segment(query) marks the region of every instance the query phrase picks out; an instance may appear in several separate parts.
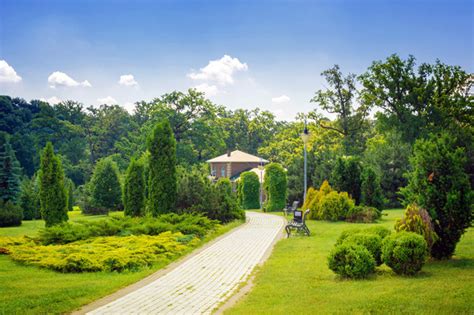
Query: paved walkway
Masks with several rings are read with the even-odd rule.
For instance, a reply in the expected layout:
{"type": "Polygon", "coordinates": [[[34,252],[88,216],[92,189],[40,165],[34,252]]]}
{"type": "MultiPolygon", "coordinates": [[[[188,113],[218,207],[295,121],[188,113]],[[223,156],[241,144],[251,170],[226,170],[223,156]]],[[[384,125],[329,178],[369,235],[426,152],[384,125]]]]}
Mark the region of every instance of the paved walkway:
{"type": "Polygon", "coordinates": [[[232,232],[155,281],[87,314],[209,314],[222,302],[232,295],[240,284],[246,279],[257,264],[262,260],[283,227],[284,219],[278,216],[259,213],[247,212],[247,223],[243,226],[232,232]]]}

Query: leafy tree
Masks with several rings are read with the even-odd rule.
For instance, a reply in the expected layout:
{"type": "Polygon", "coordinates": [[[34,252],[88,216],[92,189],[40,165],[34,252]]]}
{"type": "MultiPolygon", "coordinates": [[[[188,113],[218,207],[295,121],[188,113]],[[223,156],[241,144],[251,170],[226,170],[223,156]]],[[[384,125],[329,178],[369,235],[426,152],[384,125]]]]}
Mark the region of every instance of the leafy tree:
{"type": "Polygon", "coordinates": [[[205,214],[207,216],[215,210],[218,209],[217,200],[211,183],[204,173],[198,167],[194,166],[189,169],[183,167],[179,167],[177,172],[178,176],[177,195],[176,209],[180,212],[196,212],[205,214]]]}
{"type": "Polygon", "coordinates": [[[53,145],[49,141],[42,152],[39,175],[39,192],[41,212],[42,217],[45,221],[46,227],[52,226],[68,220],[67,207],[67,193],[64,184],[64,175],[60,159],[54,154],[53,145]]]}
{"type": "Polygon", "coordinates": [[[241,205],[243,209],[260,209],[260,184],[258,175],[253,172],[243,172],[240,176],[239,188],[240,198],[241,205]]]}
{"type": "Polygon", "coordinates": [[[408,186],[402,189],[402,194],[405,199],[405,203],[415,203],[429,212],[433,220],[435,231],[439,238],[433,245],[431,249],[432,256],[439,259],[451,257],[461,236],[470,225],[472,218],[472,206],[474,198],[468,177],[464,170],[466,159],[463,147],[455,147],[453,139],[446,132],[437,136],[433,135],[429,140],[419,140],[415,143],[414,154],[410,161],[413,169],[408,175],[408,186]]]}
{"type": "Polygon", "coordinates": [[[150,153],[149,160],[148,210],[153,216],[174,211],[177,196],[176,171],[176,141],[168,120],[164,120],[157,124],[149,138],[147,146],[150,153]]]}
{"type": "Polygon", "coordinates": [[[340,133],[343,137],[343,143],[345,150],[345,154],[352,154],[362,152],[364,143],[363,135],[364,127],[366,126],[365,119],[368,113],[368,106],[361,105],[356,109],[354,105],[354,100],[357,95],[356,82],[356,77],[353,73],[344,77],[338,64],[322,73],[330,87],[324,91],[318,90],[311,101],[317,104],[323,110],[337,115],[336,124],[330,125],[327,118],[322,118],[316,111],[311,114],[322,128],[332,130],[340,133]]]}
{"type": "Polygon", "coordinates": [[[238,204],[236,196],[232,190],[232,184],[228,178],[220,178],[215,185],[215,192],[216,192],[218,208],[212,213],[208,216],[212,219],[216,219],[224,223],[229,222],[236,219],[241,219],[245,218],[245,214],[241,209],[238,204]]]}
{"type": "Polygon", "coordinates": [[[3,132],[0,133],[0,199],[4,200],[5,202],[10,201],[16,204],[20,190],[20,174],[21,172],[19,164],[16,158],[15,153],[12,148],[10,144],[9,137],[3,132]]]}
{"type": "Polygon", "coordinates": [[[266,193],[267,199],[264,205],[265,211],[274,211],[281,210],[285,207],[286,203],[287,191],[287,177],[285,169],[281,165],[277,163],[271,163],[265,166],[265,171],[263,187],[266,193]]]}
{"type": "Polygon", "coordinates": [[[118,168],[115,162],[108,158],[100,159],[96,165],[96,166],[90,182],[91,201],[93,207],[110,210],[118,210],[121,206],[121,198],[122,192],[118,168]]]}
{"type": "Polygon", "coordinates": [[[130,163],[125,176],[125,180],[123,192],[123,200],[125,215],[132,216],[143,216],[145,207],[145,187],[144,166],[138,160],[132,159],[130,163]]]}
{"type": "Polygon", "coordinates": [[[361,187],[361,171],[359,159],[355,157],[339,157],[336,161],[335,166],[333,170],[332,177],[332,183],[335,189],[341,192],[347,192],[354,199],[358,205],[360,201],[361,187]]]}
{"type": "Polygon", "coordinates": [[[21,191],[19,197],[19,205],[23,212],[23,220],[33,220],[41,218],[40,209],[39,188],[37,177],[34,176],[30,179],[27,178],[22,181],[21,186],[21,191]]]}
{"type": "Polygon", "coordinates": [[[365,205],[374,207],[378,209],[382,209],[384,205],[384,201],[383,196],[380,185],[380,180],[376,172],[369,166],[363,169],[361,176],[361,203],[365,205]]]}

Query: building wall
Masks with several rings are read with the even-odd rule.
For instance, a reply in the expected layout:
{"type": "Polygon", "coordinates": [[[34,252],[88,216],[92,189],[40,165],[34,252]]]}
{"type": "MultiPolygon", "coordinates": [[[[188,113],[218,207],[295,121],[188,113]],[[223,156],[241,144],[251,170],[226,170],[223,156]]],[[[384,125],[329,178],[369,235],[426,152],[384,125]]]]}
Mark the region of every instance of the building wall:
{"type": "Polygon", "coordinates": [[[220,163],[210,163],[211,170],[211,174],[217,179],[223,177],[229,178],[246,170],[248,170],[259,166],[260,162],[240,162],[228,163],[224,163],[218,162],[220,163]],[[224,170],[222,173],[222,168],[224,170]]]}

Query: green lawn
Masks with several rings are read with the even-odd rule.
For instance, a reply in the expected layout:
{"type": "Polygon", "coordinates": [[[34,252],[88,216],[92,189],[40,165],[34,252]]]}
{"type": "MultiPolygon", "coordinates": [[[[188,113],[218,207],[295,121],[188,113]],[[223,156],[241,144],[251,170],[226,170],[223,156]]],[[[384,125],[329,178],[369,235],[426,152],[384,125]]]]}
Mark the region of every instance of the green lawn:
{"type": "MultiPolygon", "coordinates": [[[[400,313],[417,314],[422,313],[449,314],[472,313],[474,309],[474,229],[470,229],[463,237],[457,248],[455,257],[448,261],[431,261],[426,264],[420,274],[413,278],[397,276],[387,266],[382,266],[376,274],[365,280],[342,280],[327,268],[327,257],[341,231],[351,227],[372,225],[339,222],[335,223],[316,221],[309,221],[308,225],[313,234],[311,237],[296,237],[282,240],[277,243],[270,258],[256,274],[255,285],[251,291],[231,309],[224,313],[229,314],[312,314],[335,313],[400,313]]],[[[388,210],[379,224],[393,229],[394,221],[402,215],[402,210],[388,210]]]]}
{"type": "MultiPolygon", "coordinates": [[[[162,268],[164,264],[156,265],[149,269],[142,270],[138,272],[110,273],[101,272],[93,273],[65,274],[30,266],[21,265],[11,261],[7,255],[0,255],[0,314],[44,314],[49,313],[58,314],[72,311],[99,298],[107,295],[139,280],[162,268]]],[[[0,228],[0,236],[35,235],[39,229],[44,227],[44,221],[25,221],[22,226],[14,228],[0,228]]],[[[241,224],[241,222],[234,222],[221,227],[216,231],[206,237],[201,243],[201,245],[241,224]]],[[[78,212],[70,212],[70,220],[96,220],[106,216],[83,216],[78,212]]]]}

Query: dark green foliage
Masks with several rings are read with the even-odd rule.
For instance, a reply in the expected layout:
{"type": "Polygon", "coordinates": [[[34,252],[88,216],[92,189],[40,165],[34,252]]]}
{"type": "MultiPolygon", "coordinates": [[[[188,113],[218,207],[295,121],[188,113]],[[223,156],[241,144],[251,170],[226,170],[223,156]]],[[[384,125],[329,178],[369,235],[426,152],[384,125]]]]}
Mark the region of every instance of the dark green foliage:
{"type": "Polygon", "coordinates": [[[10,201],[8,201],[4,202],[1,198],[0,201],[0,227],[19,226],[22,224],[22,216],[23,216],[21,208],[10,201]]]}
{"type": "Polygon", "coordinates": [[[74,185],[73,181],[68,178],[65,179],[65,184],[67,195],[67,207],[68,211],[72,211],[75,204],[74,191],[74,185]]]}
{"type": "Polygon", "coordinates": [[[434,230],[434,226],[432,222],[431,218],[426,210],[421,208],[416,205],[412,204],[407,206],[403,218],[397,220],[395,226],[395,230],[399,232],[404,231],[413,232],[423,236],[430,250],[438,237],[434,230]]]}
{"type": "Polygon", "coordinates": [[[20,174],[21,172],[19,163],[16,158],[15,153],[10,143],[9,137],[5,132],[0,132],[0,198],[4,201],[10,201],[16,204],[20,190],[20,174]]]}
{"type": "Polygon", "coordinates": [[[164,120],[155,126],[148,140],[147,146],[150,153],[149,160],[148,210],[153,216],[174,211],[177,198],[176,152],[176,141],[168,120],[164,120]]]}
{"type": "Polygon", "coordinates": [[[382,247],[382,260],[387,265],[397,274],[409,275],[413,275],[420,271],[428,256],[428,247],[426,242],[421,235],[411,232],[398,232],[400,233],[395,233],[385,239],[384,239],[382,247]]]}
{"type": "Polygon", "coordinates": [[[361,183],[360,179],[361,175],[361,171],[359,159],[355,157],[339,157],[336,161],[333,171],[332,176],[332,183],[334,188],[339,191],[346,192],[356,201],[356,204],[359,204],[360,200],[361,190],[361,183]]]}
{"type": "Polygon", "coordinates": [[[239,219],[241,220],[245,218],[245,214],[243,210],[239,207],[237,200],[236,195],[232,190],[232,184],[228,178],[220,178],[215,185],[215,193],[217,197],[217,202],[218,208],[212,213],[210,213],[209,217],[220,221],[224,223],[229,222],[233,220],[239,219]]]}
{"type": "Polygon", "coordinates": [[[39,234],[39,240],[42,245],[59,244],[65,244],[94,237],[103,236],[151,235],[157,235],[166,231],[179,232],[187,235],[192,234],[202,238],[211,230],[215,228],[218,222],[207,218],[201,215],[191,214],[183,214],[179,215],[172,213],[155,218],[149,217],[134,217],[136,218],[114,216],[109,220],[85,221],[81,221],[74,223],[66,223],[41,230],[39,234]]]}
{"type": "Polygon", "coordinates": [[[63,222],[68,220],[67,209],[67,194],[64,185],[64,175],[60,159],[54,154],[51,142],[48,142],[41,156],[41,164],[39,174],[39,190],[41,213],[47,227],[63,222]]]}
{"type": "Polygon", "coordinates": [[[177,212],[185,212],[190,213],[195,212],[208,215],[209,211],[213,211],[218,208],[217,201],[217,196],[216,196],[212,185],[210,181],[201,170],[196,167],[190,169],[180,168],[178,170],[177,200],[176,207],[177,212]]]}
{"type": "Polygon", "coordinates": [[[350,222],[365,223],[371,223],[377,221],[381,216],[381,211],[373,207],[361,206],[356,206],[349,210],[347,215],[346,216],[346,221],[350,222]]]}
{"type": "Polygon", "coordinates": [[[433,245],[431,249],[431,255],[439,259],[452,257],[456,246],[465,230],[471,225],[472,215],[473,193],[465,169],[466,157],[463,148],[455,147],[454,140],[447,134],[441,134],[430,139],[417,141],[414,148],[414,155],[410,161],[413,169],[408,175],[409,183],[402,191],[406,203],[414,203],[427,210],[433,220],[435,231],[439,238],[433,245]]]}
{"type": "Polygon", "coordinates": [[[143,216],[145,208],[145,185],[144,168],[143,164],[139,161],[132,159],[126,172],[124,185],[123,192],[123,197],[124,211],[125,215],[130,216],[143,216]]]}
{"type": "Polygon", "coordinates": [[[122,192],[117,165],[110,159],[107,158],[99,160],[96,166],[90,182],[90,188],[92,207],[101,209],[112,210],[117,210],[121,208],[121,198],[122,192]]]}
{"type": "Polygon", "coordinates": [[[361,204],[379,209],[382,209],[384,205],[384,200],[380,184],[380,180],[375,171],[369,166],[364,168],[361,177],[361,204]]]}
{"type": "Polygon", "coordinates": [[[239,183],[240,203],[243,209],[260,209],[260,186],[259,179],[258,175],[253,172],[245,172],[240,175],[240,179],[239,183]]]}
{"type": "Polygon", "coordinates": [[[265,166],[265,171],[263,187],[266,193],[267,200],[265,202],[264,207],[265,211],[280,211],[286,206],[287,186],[287,178],[285,169],[281,165],[277,163],[271,163],[265,166]]]}
{"type": "Polygon", "coordinates": [[[38,177],[34,176],[30,179],[23,179],[21,186],[21,190],[19,198],[19,205],[23,212],[23,220],[33,220],[41,218],[40,209],[39,188],[38,177]]]}
{"type": "Polygon", "coordinates": [[[353,234],[346,238],[344,242],[352,243],[363,246],[369,251],[374,259],[377,266],[382,265],[381,254],[382,238],[376,234],[368,233],[364,233],[362,232],[360,233],[353,234]]]}
{"type": "Polygon", "coordinates": [[[370,252],[363,246],[348,242],[344,242],[343,244],[337,245],[334,248],[330,253],[328,257],[328,267],[337,274],[349,278],[364,278],[374,271],[375,267],[375,261],[370,252]]]}

